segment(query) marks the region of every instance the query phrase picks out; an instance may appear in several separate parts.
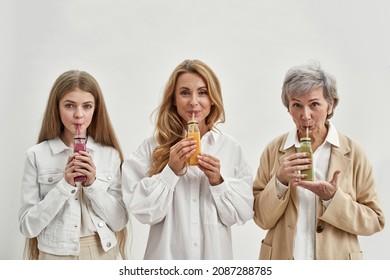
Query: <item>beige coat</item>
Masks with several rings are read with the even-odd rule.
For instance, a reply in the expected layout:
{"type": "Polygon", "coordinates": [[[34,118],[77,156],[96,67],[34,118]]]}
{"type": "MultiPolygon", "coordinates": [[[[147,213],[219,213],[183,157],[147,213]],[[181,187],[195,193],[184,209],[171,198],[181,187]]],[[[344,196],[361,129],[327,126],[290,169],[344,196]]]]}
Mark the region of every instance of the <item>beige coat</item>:
{"type": "MultiPolygon", "coordinates": [[[[341,170],[338,182],[338,188],[333,198],[326,209],[320,199],[317,200],[317,212],[315,246],[315,259],[363,259],[363,254],[358,243],[358,235],[371,235],[383,229],[385,222],[384,216],[379,204],[371,165],[361,148],[349,138],[339,133],[340,148],[332,146],[329,168],[327,176],[329,182],[336,170],[341,170]]],[[[290,188],[280,200],[276,194],[276,188],[275,175],[284,157],[291,155],[295,152],[295,147],[283,150],[284,144],[288,134],[284,134],[270,143],[262,153],[260,163],[254,183],[253,190],[255,198],[254,207],[255,214],[254,220],[257,225],[268,232],[262,242],[259,259],[293,259],[294,239],[297,220],[298,199],[296,188],[290,188]]]]}

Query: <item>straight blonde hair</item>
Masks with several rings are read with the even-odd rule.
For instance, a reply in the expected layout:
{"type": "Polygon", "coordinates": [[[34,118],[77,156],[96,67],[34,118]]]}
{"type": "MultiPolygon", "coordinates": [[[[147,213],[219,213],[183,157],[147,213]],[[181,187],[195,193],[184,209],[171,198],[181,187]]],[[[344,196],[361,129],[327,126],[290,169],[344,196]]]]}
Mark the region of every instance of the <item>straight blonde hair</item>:
{"type": "MultiPolygon", "coordinates": [[[[94,77],[85,71],[71,70],[60,75],[53,84],[49,97],[43,119],[37,143],[40,143],[60,136],[64,130],[64,126],[61,121],[59,110],[59,102],[65,94],[77,89],[91,93],[95,100],[95,110],[93,118],[90,125],[87,129],[87,135],[91,136],[96,142],[106,146],[110,146],[114,148],[118,151],[122,164],[123,162],[123,154],[111,123],[100,86],[94,77]]],[[[34,238],[27,238],[25,254],[28,259],[35,260],[39,258],[38,242],[36,237],[34,238]]],[[[123,259],[127,259],[126,249],[127,231],[127,226],[123,230],[116,232],[118,243],[119,251],[123,259]]]]}

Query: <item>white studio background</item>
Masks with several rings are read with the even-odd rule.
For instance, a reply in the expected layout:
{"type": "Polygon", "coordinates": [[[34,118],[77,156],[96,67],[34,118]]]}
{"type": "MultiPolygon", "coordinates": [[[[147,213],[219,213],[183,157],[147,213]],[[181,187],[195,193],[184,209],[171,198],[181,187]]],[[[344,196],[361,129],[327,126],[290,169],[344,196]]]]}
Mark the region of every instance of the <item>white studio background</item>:
{"type": "MultiPolygon", "coordinates": [[[[271,139],[290,129],[292,121],[280,99],[281,87],[285,72],[292,66],[314,59],[320,61],[324,69],[336,76],[340,97],[340,103],[332,120],[338,129],[358,141],[364,148],[373,164],[382,206],[386,217],[390,217],[390,198],[387,172],[390,172],[389,132],[390,104],[389,84],[390,72],[389,2],[385,0],[327,0],[268,1],[264,0],[173,0],[169,1],[149,0],[138,1],[132,0],[105,1],[89,0],[24,0],[0,0],[0,22],[1,140],[2,151],[0,159],[1,178],[0,213],[1,222],[0,241],[0,259],[21,259],[25,240],[19,231],[18,214],[20,199],[20,189],[25,151],[36,142],[50,89],[56,78],[63,72],[70,69],[86,70],[98,80],[102,88],[114,127],[126,156],[138,147],[142,140],[153,133],[153,120],[150,115],[159,103],[165,83],[174,67],[186,58],[201,59],[214,69],[221,81],[227,116],[226,123],[219,125],[220,129],[231,134],[242,144],[252,165],[255,175],[261,151],[271,139]]],[[[265,233],[251,221],[242,226],[232,228],[235,259],[257,259],[261,240],[265,233]]],[[[366,259],[390,259],[389,226],[373,236],[359,238],[366,259]]],[[[131,254],[132,259],[142,259],[149,228],[132,219],[133,239],[131,254]]]]}

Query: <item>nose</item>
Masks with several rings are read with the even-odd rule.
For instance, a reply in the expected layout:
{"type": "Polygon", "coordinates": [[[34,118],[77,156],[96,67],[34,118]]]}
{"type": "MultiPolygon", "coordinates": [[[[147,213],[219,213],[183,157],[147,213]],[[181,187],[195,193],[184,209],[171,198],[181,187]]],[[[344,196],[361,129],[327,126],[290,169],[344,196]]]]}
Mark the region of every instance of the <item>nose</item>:
{"type": "Polygon", "coordinates": [[[196,106],[198,103],[198,98],[197,94],[192,94],[191,96],[190,105],[192,106],[196,106]]]}
{"type": "Polygon", "coordinates": [[[84,116],[83,111],[81,107],[77,107],[75,113],[75,117],[78,118],[82,118],[84,116]]]}
{"type": "Polygon", "coordinates": [[[305,120],[310,120],[311,118],[311,112],[310,108],[306,107],[304,107],[302,111],[302,119],[305,120]]]}

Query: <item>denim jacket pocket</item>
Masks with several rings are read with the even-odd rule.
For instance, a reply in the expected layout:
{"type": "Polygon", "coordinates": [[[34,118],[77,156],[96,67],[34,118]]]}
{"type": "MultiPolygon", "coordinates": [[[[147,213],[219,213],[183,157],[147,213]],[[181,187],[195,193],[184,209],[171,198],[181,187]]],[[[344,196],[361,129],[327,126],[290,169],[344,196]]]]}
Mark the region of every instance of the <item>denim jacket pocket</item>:
{"type": "Polygon", "coordinates": [[[98,180],[104,183],[107,183],[105,184],[106,188],[107,189],[114,179],[113,173],[111,172],[101,172],[97,177],[98,180]]]}
{"type": "Polygon", "coordinates": [[[52,170],[45,170],[41,172],[38,176],[38,182],[40,186],[40,198],[44,198],[49,191],[54,188],[59,181],[64,177],[64,173],[63,170],[54,169],[56,170],[50,169],[52,170]]]}

